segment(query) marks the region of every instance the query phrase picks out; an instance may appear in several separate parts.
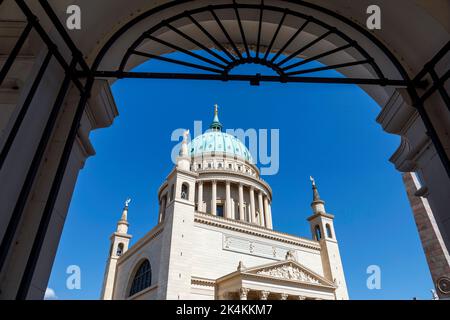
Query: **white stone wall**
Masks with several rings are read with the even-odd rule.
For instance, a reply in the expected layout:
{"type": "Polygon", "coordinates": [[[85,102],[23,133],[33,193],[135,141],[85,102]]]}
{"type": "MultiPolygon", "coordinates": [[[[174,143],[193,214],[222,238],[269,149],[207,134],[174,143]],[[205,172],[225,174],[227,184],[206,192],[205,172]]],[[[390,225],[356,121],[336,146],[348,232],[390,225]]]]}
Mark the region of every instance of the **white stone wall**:
{"type": "MultiPolygon", "coordinates": [[[[162,240],[161,233],[149,241],[144,237],[127,251],[119,260],[117,267],[114,290],[113,299],[127,299],[129,290],[134,272],[142,260],[148,259],[150,263],[152,271],[152,286],[159,283],[159,274],[161,266],[160,259],[162,240]]],[[[149,298],[156,299],[157,289],[151,291],[145,296],[149,298]]],[[[139,298],[143,298],[141,294],[139,298]]]]}
{"type": "MultiPolygon", "coordinates": [[[[242,261],[247,268],[263,265],[284,259],[286,250],[294,250],[297,260],[303,265],[318,274],[324,277],[324,272],[320,250],[287,243],[282,241],[277,241],[261,237],[195,222],[189,245],[191,246],[191,264],[190,269],[191,279],[200,278],[208,280],[214,280],[237,270],[238,262],[242,261]],[[276,257],[270,257],[272,252],[263,249],[277,247],[276,257]],[[227,246],[226,238],[231,239],[236,243],[227,246]],[[246,243],[253,243],[254,248],[252,253],[246,243]]],[[[120,258],[117,270],[114,293],[114,299],[128,299],[127,294],[136,268],[144,258],[149,259],[152,267],[152,287],[132,297],[132,299],[162,299],[165,295],[162,289],[167,287],[178,288],[175,282],[179,282],[178,274],[168,274],[167,283],[160,276],[160,271],[172,269],[180,270],[181,266],[177,261],[176,254],[184,247],[178,242],[171,242],[170,255],[170,264],[177,264],[170,267],[161,262],[163,233],[153,238],[147,236],[142,239],[124,255],[120,258]]],[[[190,285],[190,290],[184,293],[184,298],[202,300],[215,298],[214,286],[195,283],[190,285]]],[[[169,232],[169,227],[162,232],[169,232]]]]}
{"type": "MultiPolygon", "coordinates": [[[[196,223],[195,227],[193,253],[193,259],[195,262],[192,268],[192,276],[210,279],[216,279],[232,272],[236,271],[239,261],[242,261],[246,267],[252,267],[280,260],[280,258],[272,258],[264,257],[256,252],[252,254],[249,249],[245,254],[246,248],[244,243],[240,252],[232,248],[228,249],[224,249],[224,235],[230,235],[231,237],[240,238],[268,245],[295,251],[299,262],[318,274],[323,276],[323,270],[319,251],[289,244],[231,231],[196,223]]],[[[280,256],[284,261],[284,253],[280,256]]]]}

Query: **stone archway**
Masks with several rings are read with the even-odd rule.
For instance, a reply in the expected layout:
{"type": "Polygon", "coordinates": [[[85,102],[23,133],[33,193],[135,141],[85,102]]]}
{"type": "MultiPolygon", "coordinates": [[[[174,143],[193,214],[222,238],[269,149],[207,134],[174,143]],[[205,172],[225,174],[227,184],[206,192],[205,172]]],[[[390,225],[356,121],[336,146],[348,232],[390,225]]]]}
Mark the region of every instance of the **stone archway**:
{"type": "MultiPolygon", "coordinates": [[[[427,197],[445,242],[449,246],[450,226],[448,192],[450,188],[450,182],[432,144],[407,92],[389,87],[363,85],[363,89],[376,100],[382,109],[377,120],[387,132],[402,135],[402,144],[391,160],[401,172],[417,171],[427,188],[427,197]]],[[[82,2],[86,16],[84,29],[78,32],[71,32],[70,36],[89,64],[98,62],[98,70],[107,70],[118,65],[125,51],[146,29],[164,19],[187,10],[219,2],[205,0],[184,2],[178,6],[152,14],[132,25],[103,52],[102,47],[126,24],[154,9],[156,5],[143,0],[117,1],[82,2]]],[[[86,111],[81,115],[81,126],[75,133],[77,141],[68,156],[68,165],[64,168],[60,191],[54,199],[55,204],[48,222],[49,229],[42,241],[47,251],[36,257],[36,269],[28,281],[32,284],[26,298],[39,298],[43,296],[67,210],[78,173],[86,159],[95,152],[88,139],[91,130],[111,125],[117,111],[109,89],[110,80],[95,80],[86,111]]],[[[449,32],[448,20],[439,8],[444,2],[431,5],[423,1],[416,1],[414,7],[408,1],[382,2],[383,9],[389,12],[383,21],[384,27],[374,35],[389,48],[413,78],[447,41],[449,32]],[[391,16],[401,7],[408,13],[407,17],[415,17],[421,24],[412,26],[406,17],[401,15],[391,16]],[[410,40],[408,34],[420,35],[410,40]],[[391,32],[395,28],[398,34],[391,32]]],[[[77,93],[73,90],[65,99],[64,112],[58,119],[56,129],[52,132],[51,143],[45,150],[45,161],[37,167],[40,176],[30,186],[31,197],[23,203],[23,216],[14,235],[15,244],[8,254],[0,279],[1,298],[15,298],[41,219],[64,146],[61,142],[66,140],[70,125],[78,103],[77,93]]],[[[24,129],[20,130],[0,174],[1,180],[12,182],[9,186],[1,185],[0,199],[4,204],[1,214],[0,233],[4,234],[24,181],[52,105],[64,76],[64,71],[55,61],[51,61],[43,80],[45,84],[37,91],[23,124],[24,129]]],[[[334,17],[307,6],[302,6],[304,13],[343,30],[375,56],[386,75],[394,77],[399,73],[389,60],[368,40],[349,26],[334,17]]],[[[450,119],[445,105],[436,94],[427,101],[427,111],[448,156],[450,152],[448,134],[450,119]]],[[[360,26],[365,26],[365,11],[370,1],[360,1],[352,7],[347,6],[344,1],[335,1],[331,4],[324,0],[318,0],[313,3],[354,21],[360,26]]],[[[30,75],[39,74],[39,67],[46,56],[46,48],[39,43],[37,36],[33,34],[29,46],[31,60],[30,75]]],[[[37,3],[29,3],[30,7],[42,20],[42,24],[54,42],[64,47],[64,43],[37,3]]],[[[11,1],[5,1],[0,17],[11,30],[11,21],[23,21],[24,17],[11,1]]],[[[21,105],[26,99],[26,89],[33,85],[24,80],[24,90],[18,90],[8,117],[14,118],[19,111],[13,105],[21,105]]],[[[263,36],[273,32],[278,17],[268,15],[263,20],[263,36]]],[[[244,11],[241,17],[245,29],[258,22],[258,15],[244,11]]],[[[307,4],[303,2],[272,0],[264,3],[283,8],[307,4]]],[[[368,76],[372,71],[362,67],[342,72],[347,76],[368,76]]],[[[60,20],[64,15],[67,5],[63,0],[51,4],[60,20]]],[[[291,21],[280,33],[280,37],[286,37],[298,27],[291,21]]],[[[128,63],[125,70],[130,70],[145,60],[137,58],[128,63]]],[[[219,18],[225,24],[234,23],[233,17],[225,14],[219,18]]],[[[325,65],[333,65],[337,58],[329,56],[321,60],[325,65]]],[[[237,28],[229,35],[237,42],[240,35],[237,28]]],[[[309,31],[309,37],[319,37],[321,29],[309,31]]],[[[192,23],[185,23],[179,26],[185,30],[192,28],[192,23]]],[[[203,17],[202,24],[211,23],[211,18],[203,17]]],[[[227,42],[216,28],[217,36],[223,42],[227,42]]],[[[333,47],[338,45],[331,40],[327,45],[333,47]]],[[[168,53],[159,47],[159,55],[168,53]]],[[[64,51],[63,56],[70,60],[68,53],[64,51]]],[[[342,54],[352,56],[350,52],[343,51],[342,54]]],[[[281,49],[275,43],[273,50],[281,49]]],[[[8,132],[8,122],[3,129],[8,132]]],[[[252,4],[261,1],[247,1],[252,4]]],[[[22,70],[15,70],[18,75],[22,70]]]]}

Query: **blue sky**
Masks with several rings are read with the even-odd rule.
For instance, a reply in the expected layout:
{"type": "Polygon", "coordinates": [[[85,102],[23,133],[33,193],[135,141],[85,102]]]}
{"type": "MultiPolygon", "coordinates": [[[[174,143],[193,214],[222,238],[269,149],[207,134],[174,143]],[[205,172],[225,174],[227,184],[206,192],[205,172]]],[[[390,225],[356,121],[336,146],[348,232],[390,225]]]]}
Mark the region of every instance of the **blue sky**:
{"type": "MultiPolygon", "coordinates": [[[[202,120],[205,128],[211,121],[215,102],[220,105],[220,119],[225,128],[280,129],[280,169],[277,175],[263,177],[273,188],[273,229],[305,237],[311,237],[306,218],[310,215],[311,187],[309,180],[310,174],[316,178],[321,196],[326,202],[327,211],[335,215],[335,228],[340,247],[350,298],[357,299],[430,299],[431,279],[400,175],[388,160],[399,144],[399,138],[383,132],[375,119],[380,110],[376,103],[361,89],[353,85],[287,84],[263,83],[257,88],[247,83],[161,80],[142,80],[124,79],[113,84],[113,91],[120,114],[111,127],[93,132],[90,137],[98,155],[87,160],[85,167],[80,173],[60,243],[49,284],[59,299],[99,299],[109,244],[109,237],[116,227],[125,199],[129,196],[133,199],[129,211],[130,232],[134,243],[157,223],[157,190],[172,168],[171,151],[177,142],[171,141],[172,130],[179,128],[193,129],[194,120],[202,120]],[[66,268],[74,264],[81,268],[81,290],[66,289],[66,268]],[[366,286],[367,275],[366,270],[369,265],[378,265],[381,269],[381,290],[369,290],[366,286]]],[[[258,66],[241,66],[239,72],[260,73],[258,66]]],[[[152,70],[160,66],[155,61],[141,65],[138,70],[152,70]]],[[[337,75],[334,71],[326,75],[337,75]]]]}

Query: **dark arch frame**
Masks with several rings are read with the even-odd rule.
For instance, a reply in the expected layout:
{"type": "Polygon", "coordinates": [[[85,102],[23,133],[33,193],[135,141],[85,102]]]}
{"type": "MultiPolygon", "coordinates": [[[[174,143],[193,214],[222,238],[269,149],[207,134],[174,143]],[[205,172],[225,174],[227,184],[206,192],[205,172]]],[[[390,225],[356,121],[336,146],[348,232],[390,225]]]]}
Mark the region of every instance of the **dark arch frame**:
{"type": "MultiPolygon", "coordinates": [[[[30,33],[33,29],[47,49],[47,54],[37,75],[34,79],[23,104],[20,108],[12,128],[8,133],[0,153],[0,171],[9,155],[9,154],[36,91],[49,64],[50,60],[55,59],[66,73],[33,157],[0,245],[0,271],[2,271],[34,183],[59,115],[62,111],[62,106],[71,83],[80,93],[80,99],[73,117],[56,172],[53,178],[40,221],[16,296],[17,299],[26,299],[52,215],[57,198],[77,134],[79,126],[96,79],[108,77],[126,77],[168,79],[177,78],[177,73],[171,76],[160,74],[113,74],[98,70],[101,62],[115,42],[133,26],[154,14],[178,5],[189,3],[195,0],[180,0],[167,3],[147,11],[127,23],[110,38],[99,52],[91,66],[86,63],[81,52],[77,47],[47,0],[38,0],[47,18],[63,40],[63,44],[70,53],[72,58],[67,59],[30,8],[25,0],[14,0],[27,21],[26,25],[0,71],[0,86],[5,79],[30,33]]],[[[450,70],[441,76],[437,75],[435,67],[450,51],[450,41],[434,56],[414,78],[410,77],[401,63],[385,45],[367,30],[353,21],[329,9],[301,0],[284,0],[284,2],[316,11],[338,20],[365,37],[391,61],[401,77],[400,82],[388,82],[399,80],[371,79],[350,79],[346,78],[336,79],[309,77],[297,77],[293,82],[388,85],[405,87],[412,101],[412,106],[416,108],[421,119],[447,173],[450,178],[450,161],[435,129],[424,107],[424,103],[434,92],[438,92],[450,112],[450,97],[444,85],[450,77],[450,70]],[[422,80],[429,74],[433,83],[425,89],[425,93],[419,96],[417,88],[426,85],[422,80]]],[[[258,84],[262,81],[280,81],[281,76],[238,76],[230,75],[225,79],[220,75],[207,75],[201,80],[229,80],[248,81],[252,84],[258,84]]],[[[185,80],[196,78],[184,75],[185,80]]]]}
{"type": "MultiPolygon", "coordinates": [[[[125,67],[130,57],[134,55],[138,55],[168,62],[187,66],[220,74],[224,80],[229,79],[229,72],[236,66],[247,63],[251,63],[263,65],[272,69],[278,74],[280,82],[295,82],[299,79],[291,79],[294,75],[312,73],[324,70],[335,69],[365,64],[369,64],[377,75],[378,79],[372,84],[388,85],[386,84],[402,86],[406,84],[401,80],[390,80],[386,78],[374,58],[355,41],[339,30],[313,17],[290,9],[267,5],[262,1],[260,5],[252,4],[239,4],[235,0],[233,3],[207,6],[185,11],[170,18],[162,21],[141,34],[128,49],[124,56],[116,73],[117,77],[127,77],[124,72],[125,67]],[[147,40],[151,40],[175,50],[179,51],[212,65],[214,68],[163,57],[156,55],[137,51],[137,47],[147,40]],[[295,67],[353,47],[364,59],[360,61],[349,62],[320,68],[292,71],[295,67]],[[250,51],[245,32],[242,26],[239,9],[245,9],[258,10],[260,19],[258,26],[256,52],[252,55],[250,51]],[[307,60],[284,66],[289,61],[293,59],[322,40],[326,39],[330,35],[336,35],[346,43],[341,47],[321,53],[307,60]],[[186,48],[181,47],[158,38],[154,34],[165,28],[169,29],[191,43],[206,51],[221,62],[218,62],[191,52],[186,48]],[[262,17],[264,12],[276,12],[282,14],[276,30],[265,53],[260,52],[261,31],[262,27],[262,17]],[[327,30],[323,34],[286,57],[277,62],[278,58],[282,57],[286,48],[311,24],[319,26],[327,30]],[[210,49],[204,44],[171,25],[184,18],[188,18],[196,27],[218,47],[225,56],[221,56],[210,49]],[[217,16],[217,11],[228,10],[234,10],[240,31],[242,42],[246,52],[238,49],[238,45],[234,42],[217,16]],[[301,27],[283,45],[281,50],[271,57],[269,55],[284,23],[288,17],[294,17],[302,19],[301,27]],[[195,19],[195,15],[205,12],[210,13],[219,28],[231,44],[232,50],[228,50],[195,19]]],[[[376,79],[354,79],[355,83],[364,82],[376,79]]],[[[199,73],[195,78],[201,79],[205,76],[199,73]]],[[[164,75],[155,75],[155,77],[164,77],[164,75]]],[[[146,77],[154,77],[147,73],[146,77]]],[[[183,74],[179,74],[179,78],[183,78],[183,74]]]]}
{"type": "MultiPolygon", "coordinates": [[[[313,17],[291,9],[269,5],[265,5],[263,0],[260,4],[242,4],[235,1],[229,4],[211,5],[185,11],[162,21],[141,34],[128,49],[123,57],[117,71],[101,71],[97,70],[107,52],[122,35],[135,25],[152,15],[189,2],[194,0],[185,0],[174,3],[169,3],[148,11],[135,18],[115,33],[100,51],[93,65],[95,76],[110,78],[141,78],[162,79],[231,80],[250,81],[251,84],[258,84],[262,81],[281,82],[305,82],[328,83],[387,85],[399,87],[407,87],[409,82],[405,79],[387,79],[373,57],[355,41],[338,29],[313,17]],[[123,71],[131,55],[138,55],[209,72],[201,74],[182,73],[128,72],[123,71]],[[313,73],[326,70],[356,66],[364,64],[369,64],[377,76],[376,78],[361,78],[357,79],[345,78],[307,77],[294,77],[295,75],[313,73]],[[168,58],[149,53],[136,51],[139,44],[149,39],[170,48],[184,53],[209,64],[211,66],[206,66],[168,58]],[[288,70],[353,47],[362,56],[364,60],[348,62],[330,66],[287,72],[288,70]],[[255,54],[251,55],[239,14],[239,9],[250,9],[259,11],[258,41],[255,54]],[[336,35],[346,43],[338,48],[324,52],[303,61],[283,67],[284,64],[332,34],[336,35]],[[269,46],[261,58],[260,54],[260,43],[263,12],[268,11],[282,13],[281,18],[269,46]],[[190,52],[186,49],[158,38],[152,35],[163,28],[168,28],[186,40],[209,53],[220,61],[218,62],[190,52]],[[324,34],[305,45],[280,61],[275,61],[283,54],[285,50],[309,24],[314,24],[327,30],[324,34]],[[274,57],[269,58],[269,54],[273,46],[286,17],[291,16],[304,20],[301,26],[274,57]],[[245,50],[245,54],[241,52],[233,41],[218,17],[216,11],[227,10],[234,10],[245,50]],[[172,23],[188,17],[196,27],[218,47],[225,56],[220,56],[204,44],[172,26],[172,23]],[[230,43],[232,50],[228,50],[203,27],[199,23],[194,16],[208,11],[230,43]],[[254,63],[269,67],[276,72],[278,76],[264,76],[230,75],[229,73],[234,67],[247,63],[254,63]]],[[[285,0],[286,3],[303,5],[303,1],[293,1],[285,0]]]]}

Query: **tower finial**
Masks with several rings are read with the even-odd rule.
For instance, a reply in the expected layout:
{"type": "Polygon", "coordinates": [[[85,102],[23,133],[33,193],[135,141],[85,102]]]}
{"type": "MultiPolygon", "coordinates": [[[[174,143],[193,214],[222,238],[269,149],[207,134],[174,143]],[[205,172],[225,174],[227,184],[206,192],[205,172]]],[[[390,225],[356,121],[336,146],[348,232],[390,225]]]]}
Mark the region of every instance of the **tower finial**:
{"type": "Polygon", "coordinates": [[[320,201],[321,201],[320,197],[316,184],[315,180],[311,175],[310,178],[311,183],[312,181],[313,197],[313,202],[320,201]]]}
{"type": "Polygon", "coordinates": [[[120,222],[121,221],[127,221],[127,217],[129,205],[131,201],[131,198],[128,197],[125,202],[125,203],[122,214],[120,222]]]}
{"type": "Polygon", "coordinates": [[[179,153],[179,156],[182,157],[186,157],[189,155],[188,152],[188,141],[190,133],[190,131],[189,130],[185,130],[183,133],[183,139],[179,153]]]}
{"type": "Polygon", "coordinates": [[[222,129],[222,125],[219,120],[218,111],[218,104],[215,104],[214,107],[214,116],[212,124],[210,125],[210,129],[212,129],[214,131],[221,131],[222,129]]]}
{"type": "Polygon", "coordinates": [[[129,205],[131,201],[131,198],[128,197],[125,202],[121,217],[117,224],[117,232],[123,234],[127,234],[128,230],[128,215],[129,205]]]}
{"type": "Polygon", "coordinates": [[[321,212],[325,212],[325,210],[324,206],[325,202],[321,199],[319,194],[315,179],[311,176],[310,175],[310,180],[312,184],[313,196],[313,200],[311,205],[313,209],[314,213],[321,212]]]}

